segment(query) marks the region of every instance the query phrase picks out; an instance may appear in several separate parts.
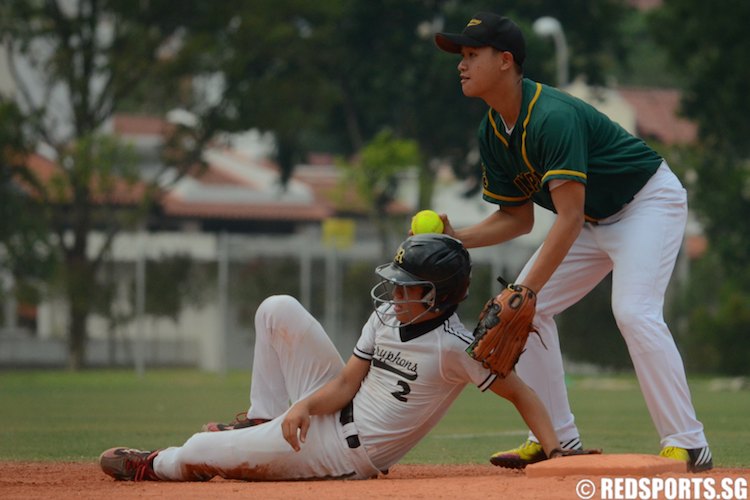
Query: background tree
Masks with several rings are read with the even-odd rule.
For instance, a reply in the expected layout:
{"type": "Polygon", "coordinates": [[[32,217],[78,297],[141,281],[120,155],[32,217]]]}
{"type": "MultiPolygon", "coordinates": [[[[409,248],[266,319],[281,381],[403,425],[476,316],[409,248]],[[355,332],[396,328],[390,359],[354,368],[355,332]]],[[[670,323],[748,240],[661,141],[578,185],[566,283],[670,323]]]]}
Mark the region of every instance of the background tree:
{"type": "MultiPolygon", "coordinates": [[[[397,174],[420,163],[419,150],[416,141],[398,138],[391,130],[385,129],[375,136],[372,141],[365,146],[351,163],[341,162],[339,166],[345,171],[339,186],[343,192],[348,192],[353,187],[368,211],[369,219],[378,232],[381,249],[382,260],[387,261],[394,244],[389,237],[391,220],[388,210],[390,204],[394,201],[397,187],[397,174]]],[[[403,237],[403,227],[397,234],[399,242],[403,237]]]]}
{"type": "Polygon", "coordinates": [[[626,23],[634,9],[624,0],[571,0],[564,2],[552,0],[514,0],[509,6],[509,11],[520,19],[530,48],[532,57],[528,70],[532,72],[534,78],[544,81],[554,84],[555,69],[554,44],[548,38],[542,39],[532,29],[533,21],[543,16],[550,16],[559,20],[569,46],[570,64],[570,79],[582,78],[591,85],[604,85],[609,83],[612,72],[617,70],[623,63],[624,59],[632,48],[632,35],[626,23]]]}
{"type": "MultiPolygon", "coordinates": [[[[133,194],[133,188],[139,180],[131,152],[100,132],[101,125],[110,118],[120,102],[157,73],[162,78],[161,85],[176,89],[186,70],[179,50],[196,38],[205,39],[224,28],[227,20],[215,4],[189,0],[176,5],[171,2],[133,2],[118,0],[79,0],[75,2],[8,0],[0,6],[0,30],[19,99],[23,123],[32,144],[44,146],[50,150],[58,168],[52,178],[44,182],[36,178],[33,195],[51,209],[47,220],[54,244],[63,261],[63,286],[68,305],[69,366],[72,370],[82,367],[85,359],[86,320],[92,308],[91,296],[96,293],[95,277],[113,237],[120,229],[138,220],[133,213],[123,212],[114,195],[125,192],[140,197],[144,211],[157,190],[158,174],[150,185],[133,194]],[[96,255],[90,255],[90,235],[93,229],[101,229],[107,237],[96,255]]],[[[192,128],[176,126],[165,150],[168,154],[165,166],[180,171],[192,167],[200,157],[201,147],[213,134],[211,114],[217,107],[200,109],[207,119],[192,128]]]]}
{"type": "Polygon", "coordinates": [[[691,205],[701,223],[709,243],[708,250],[690,270],[691,289],[686,292],[684,307],[690,322],[688,363],[699,368],[735,374],[749,372],[750,340],[746,334],[750,326],[750,272],[747,266],[747,257],[750,253],[750,227],[741,220],[750,209],[750,144],[747,140],[750,129],[750,96],[747,91],[750,68],[737,62],[745,59],[750,47],[744,20],[750,13],[750,3],[732,0],[713,4],[691,0],[665,0],[663,7],[653,12],[651,18],[653,35],[668,51],[675,70],[685,77],[683,112],[699,124],[698,146],[682,155],[689,169],[689,189],[691,205]],[[706,294],[706,283],[718,284],[716,293],[706,294]]]}
{"type": "Polygon", "coordinates": [[[30,146],[26,137],[22,131],[23,117],[15,104],[5,99],[0,98],[0,301],[5,291],[11,292],[20,303],[34,306],[38,304],[42,291],[42,284],[52,276],[55,268],[56,256],[53,249],[46,243],[47,226],[43,223],[45,208],[27,195],[27,190],[32,189],[35,179],[29,173],[26,163],[30,146]],[[6,291],[2,278],[5,272],[12,278],[11,288],[6,291]]]}
{"type": "Polygon", "coordinates": [[[219,78],[224,104],[221,115],[216,114],[217,126],[224,130],[245,130],[252,128],[273,132],[277,145],[276,158],[282,170],[282,184],[289,178],[295,165],[305,161],[305,153],[311,149],[311,143],[321,141],[333,98],[332,76],[319,65],[320,53],[337,16],[338,1],[308,2],[301,0],[268,0],[246,1],[234,3],[228,29],[213,44],[193,43],[188,49],[191,62],[200,61],[205,70],[219,78]]]}

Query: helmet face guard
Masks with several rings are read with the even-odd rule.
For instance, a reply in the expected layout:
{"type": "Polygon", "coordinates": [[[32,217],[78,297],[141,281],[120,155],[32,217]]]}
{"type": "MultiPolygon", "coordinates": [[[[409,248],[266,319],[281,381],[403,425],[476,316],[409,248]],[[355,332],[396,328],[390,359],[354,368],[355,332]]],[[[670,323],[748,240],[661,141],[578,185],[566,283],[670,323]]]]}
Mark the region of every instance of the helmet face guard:
{"type": "Polygon", "coordinates": [[[417,322],[427,314],[434,310],[436,298],[436,288],[432,282],[421,280],[410,276],[407,280],[397,278],[396,275],[402,273],[406,275],[402,270],[394,269],[391,263],[380,265],[375,271],[383,279],[371,289],[370,294],[374,304],[376,314],[383,324],[390,327],[406,326],[417,322]],[[419,288],[422,292],[415,299],[409,289],[419,288]],[[412,308],[416,304],[420,304],[420,308],[412,308]],[[422,309],[416,312],[411,309],[422,309]]]}

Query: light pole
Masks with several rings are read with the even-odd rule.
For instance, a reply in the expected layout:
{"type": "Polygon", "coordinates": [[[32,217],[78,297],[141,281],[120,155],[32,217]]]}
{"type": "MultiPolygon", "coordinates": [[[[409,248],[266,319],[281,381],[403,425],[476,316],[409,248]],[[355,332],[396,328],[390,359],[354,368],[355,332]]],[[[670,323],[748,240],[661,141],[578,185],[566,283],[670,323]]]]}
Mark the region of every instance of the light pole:
{"type": "Polygon", "coordinates": [[[563,87],[568,84],[569,75],[568,62],[569,57],[567,42],[561,24],[556,18],[545,16],[537,19],[533,24],[533,29],[536,34],[543,37],[552,37],[555,45],[557,70],[557,83],[558,87],[563,87]]]}

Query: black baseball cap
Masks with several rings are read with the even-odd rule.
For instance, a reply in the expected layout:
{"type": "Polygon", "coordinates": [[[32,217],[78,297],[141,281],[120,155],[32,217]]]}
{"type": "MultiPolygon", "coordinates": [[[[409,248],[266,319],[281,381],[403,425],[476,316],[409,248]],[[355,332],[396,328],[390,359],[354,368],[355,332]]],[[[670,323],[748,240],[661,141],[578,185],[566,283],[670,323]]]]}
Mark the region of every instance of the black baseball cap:
{"type": "Polygon", "coordinates": [[[522,31],[514,22],[507,18],[493,13],[479,12],[473,16],[464,29],[461,34],[447,33],[436,33],[435,38],[435,43],[442,50],[452,53],[460,53],[463,46],[475,47],[490,46],[501,51],[506,51],[512,54],[516,63],[521,67],[525,58],[525,42],[522,31]]]}

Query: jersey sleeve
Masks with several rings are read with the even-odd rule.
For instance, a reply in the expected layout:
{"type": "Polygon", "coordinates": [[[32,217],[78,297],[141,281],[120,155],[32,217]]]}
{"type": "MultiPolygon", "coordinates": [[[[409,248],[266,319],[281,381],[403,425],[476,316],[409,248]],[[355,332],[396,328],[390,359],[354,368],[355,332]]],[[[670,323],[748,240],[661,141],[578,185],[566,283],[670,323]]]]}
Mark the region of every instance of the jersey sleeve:
{"type": "Polygon", "coordinates": [[[495,380],[497,376],[482,366],[482,364],[469,356],[465,351],[471,341],[471,333],[453,323],[446,330],[446,335],[442,340],[448,344],[447,348],[442,350],[441,369],[444,377],[448,382],[460,384],[473,383],[482,391],[487,390],[495,380]]]}
{"type": "Polygon", "coordinates": [[[375,312],[373,312],[363,327],[359,338],[353,350],[354,355],[359,358],[367,361],[371,361],[374,355],[375,345],[375,336],[377,323],[379,320],[375,312]]]}
{"type": "Polygon", "coordinates": [[[470,357],[465,351],[451,351],[446,357],[446,377],[449,381],[461,383],[472,383],[478,387],[480,391],[486,391],[496,379],[496,375],[492,373],[479,362],[470,357]]]}
{"type": "Polygon", "coordinates": [[[534,143],[532,147],[527,147],[528,151],[538,151],[536,160],[543,173],[542,178],[542,184],[554,179],[565,180],[572,180],[586,184],[589,158],[586,142],[588,136],[585,127],[577,113],[564,113],[560,110],[548,114],[543,121],[535,126],[534,132],[529,135],[534,143]]]}

